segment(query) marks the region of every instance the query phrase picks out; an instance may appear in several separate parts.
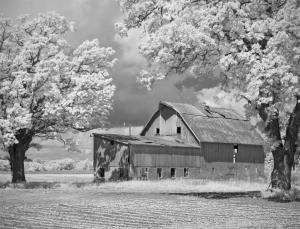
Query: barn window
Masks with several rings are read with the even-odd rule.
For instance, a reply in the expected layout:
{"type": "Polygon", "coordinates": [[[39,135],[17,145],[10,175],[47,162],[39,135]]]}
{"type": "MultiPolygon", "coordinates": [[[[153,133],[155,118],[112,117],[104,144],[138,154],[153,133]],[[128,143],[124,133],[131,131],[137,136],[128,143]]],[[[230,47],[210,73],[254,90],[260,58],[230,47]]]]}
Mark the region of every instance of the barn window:
{"type": "Polygon", "coordinates": [[[114,141],[112,139],[110,142],[111,145],[114,145],[114,141]]]}
{"type": "Polygon", "coordinates": [[[233,163],[236,163],[236,159],[238,151],[238,145],[236,144],[232,147],[234,148],[233,155],[233,163]]]}
{"type": "Polygon", "coordinates": [[[189,175],[189,168],[184,168],[184,177],[189,177],[190,173],[189,175]]]}
{"type": "Polygon", "coordinates": [[[99,176],[102,178],[106,177],[105,176],[105,169],[104,168],[100,168],[99,171],[99,176]]]}
{"type": "Polygon", "coordinates": [[[157,178],[160,178],[158,179],[162,178],[162,168],[157,168],[157,178]]]}
{"type": "Polygon", "coordinates": [[[175,178],[176,176],[176,169],[175,168],[171,168],[171,178],[175,178]]]}
{"type": "Polygon", "coordinates": [[[123,168],[119,168],[119,177],[122,178],[124,177],[125,173],[124,174],[124,169],[123,168]]]}
{"type": "Polygon", "coordinates": [[[130,156],[128,155],[127,159],[127,163],[130,164],[130,156]]]}
{"type": "Polygon", "coordinates": [[[158,128],[156,128],[156,134],[159,135],[160,133],[160,129],[158,128]]]}
{"type": "Polygon", "coordinates": [[[142,168],[141,172],[141,176],[143,180],[147,180],[148,178],[148,168],[142,168]]]}
{"type": "Polygon", "coordinates": [[[177,127],[177,134],[181,134],[181,127],[177,127]]]}

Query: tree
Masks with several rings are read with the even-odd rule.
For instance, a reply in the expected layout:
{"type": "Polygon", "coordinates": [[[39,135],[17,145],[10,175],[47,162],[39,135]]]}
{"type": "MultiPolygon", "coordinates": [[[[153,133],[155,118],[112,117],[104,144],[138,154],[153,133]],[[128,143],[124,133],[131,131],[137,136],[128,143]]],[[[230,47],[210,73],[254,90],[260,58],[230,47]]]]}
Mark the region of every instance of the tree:
{"type": "Polygon", "coordinates": [[[116,23],[116,28],[121,36],[126,36],[128,31],[134,29],[140,29],[145,33],[138,50],[149,61],[150,71],[143,70],[138,78],[139,82],[144,84],[149,90],[155,81],[171,76],[171,72],[182,73],[188,72],[197,77],[208,75],[219,78],[223,89],[228,90],[235,88],[237,99],[247,99],[247,116],[257,117],[259,121],[258,125],[263,125],[264,132],[274,158],[274,168],[271,175],[272,188],[291,189],[291,168],[293,164],[297,138],[300,122],[300,92],[299,88],[300,64],[300,0],[228,0],[224,1],[214,0],[210,1],[200,0],[147,0],[143,1],[127,0],[118,0],[125,17],[123,23],[116,23]],[[222,74],[212,74],[218,71],[222,74]]]}
{"type": "Polygon", "coordinates": [[[24,165],[25,152],[29,148],[34,136],[53,138],[68,129],[73,129],[79,131],[85,131],[104,124],[107,116],[112,108],[112,98],[115,89],[108,71],[113,65],[115,61],[112,57],[115,51],[111,48],[100,47],[98,40],[85,41],[75,49],[72,49],[64,37],[73,30],[73,23],[69,22],[66,18],[55,13],[45,13],[33,18],[26,16],[21,17],[14,21],[8,18],[0,16],[0,141],[0,145],[9,152],[12,170],[12,183],[25,182],[24,165]]]}

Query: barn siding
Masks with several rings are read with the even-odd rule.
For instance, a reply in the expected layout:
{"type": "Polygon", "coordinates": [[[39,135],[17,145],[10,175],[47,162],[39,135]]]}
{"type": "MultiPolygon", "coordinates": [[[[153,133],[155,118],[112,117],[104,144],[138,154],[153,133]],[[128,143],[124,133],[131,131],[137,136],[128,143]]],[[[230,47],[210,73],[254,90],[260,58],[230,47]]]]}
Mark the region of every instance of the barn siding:
{"type": "Polygon", "coordinates": [[[133,145],[131,153],[133,159],[133,163],[134,167],[175,167],[198,167],[204,162],[202,157],[200,157],[200,148],[176,147],[168,147],[160,146],[162,147],[155,146],[133,145]]]}
{"type": "MultiPolygon", "coordinates": [[[[208,162],[233,162],[233,160],[234,144],[216,143],[202,143],[205,161],[208,162]]],[[[264,163],[264,154],[262,146],[250,145],[246,145],[238,144],[238,152],[236,156],[236,162],[249,163],[264,163]]]]}
{"type": "Polygon", "coordinates": [[[210,163],[206,163],[201,167],[200,172],[200,178],[205,179],[227,179],[234,178],[243,180],[259,178],[264,176],[264,164],[262,163],[243,163],[221,162],[212,162],[210,163]]]}
{"type": "Polygon", "coordinates": [[[111,141],[99,138],[94,137],[94,174],[95,180],[122,180],[122,179],[126,180],[130,178],[129,175],[130,170],[129,163],[129,149],[127,145],[121,144],[117,142],[113,141],[113,145],[112,146],[111,141]],[[100,168],[104,168],[105,172],[105,176],[103,179],[100,175],[100,168]],[[124,176],[120,178],[121,172],[121,168],[124,176]]]}
{"type": "Polygon", "coordinates": [[[238,145],[238,151],[237,158],[237,162],[245,162],[260,163],[264,163],[264,153],[263,148],[262,146],[250,145],[238,145]]]}
{"type": "Polygon", "coordinates": [[[233,160],[233,144],[217,143],[203,143],[203,148],[205,161],[208,162],[232,162],[233,160]]]}
{"type": "Polygon", "coordinates": [[[153,118],[148,124],[148,128],[146,128],[144,133],[142,134],[145,136],[157,136],[156,133],[156,128],[160,128],[160,136],[173,136],[180,139],[185,140],[186,143],[191,144],[198,144],[197,141],[185,124],[179,116],[175,111],[165,106],[162,106],[160,111],[155,114],[153,118]],[[181,134],[177,134],[177,127],[181,127],[181,134]]]}
{"type": "Polygon", "coordinates": [[[94,137],[94,160],[95,180],[99,180],[104,179],[99,176],[100,167],[105,169],[105,180],[145,179],[142,175],[141,171],[148,168],[148,180],[154,180],[158,179],[157,174],[157,168],[162,168],[162,179],[167,179],[171,177],[171,168],[176,168],[176,178],[184,178],[184,168],[189,168],[190,174],[188,178],[201,179],[228,179],[232,178],[243,179],[250,179],[264,176],[263,152],[262,147],[245,145],[239,145],[239,151],[236,163],[233,163],[233,144],[203,143],[202,152],[200,148],[186,147],[157,146],[145,145],[128,145],[116,142],[112,146],[110,140],[94,137]],[[126,177],[120,178],[120,169],[126,169],[126,177]],[[253,157],[247,157],[250,153],[253,157]]]}

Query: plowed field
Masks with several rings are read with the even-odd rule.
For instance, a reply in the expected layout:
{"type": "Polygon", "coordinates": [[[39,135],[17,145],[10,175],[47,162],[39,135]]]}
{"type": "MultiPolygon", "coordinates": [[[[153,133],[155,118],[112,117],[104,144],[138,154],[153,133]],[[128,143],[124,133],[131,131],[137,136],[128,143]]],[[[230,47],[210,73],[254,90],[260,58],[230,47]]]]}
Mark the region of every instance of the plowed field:
{"type": "Polygon", "coordinates": [[[0,228],[300,228],[300,202],[280,203],[259,198],[242,197],[218,198],[205,198],[144,192],[130,192],[105,189],[101,191],[101,186],[79,187],[65,185],[58,188],[45,189],[41,188],[25,189],[16,189],[10,188],[0,189],[0,228]]]}

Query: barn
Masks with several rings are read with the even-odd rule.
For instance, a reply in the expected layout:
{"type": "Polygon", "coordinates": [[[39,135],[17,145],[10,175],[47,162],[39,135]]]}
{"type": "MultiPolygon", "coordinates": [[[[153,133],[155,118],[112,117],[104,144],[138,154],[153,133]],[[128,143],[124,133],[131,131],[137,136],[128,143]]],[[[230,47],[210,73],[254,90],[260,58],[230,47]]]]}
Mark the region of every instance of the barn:
{"type": "Polygon", "coordinates": [[[140,179],[189,178],[221,179],[236,178],[240,179],[247,178],[255,178],[263,176],[264,172],[264,161],[263,140],[248,120],[230,109],[219,108],[215,108],[204,105],[196,105],[166,102],[163,101],[159,103],[158,109],[152,116],[144,128],[139,136],[132,136],[109,134],[93,134],[94,140],[94,160],[95,180],[117,180],[140,179]]]}

